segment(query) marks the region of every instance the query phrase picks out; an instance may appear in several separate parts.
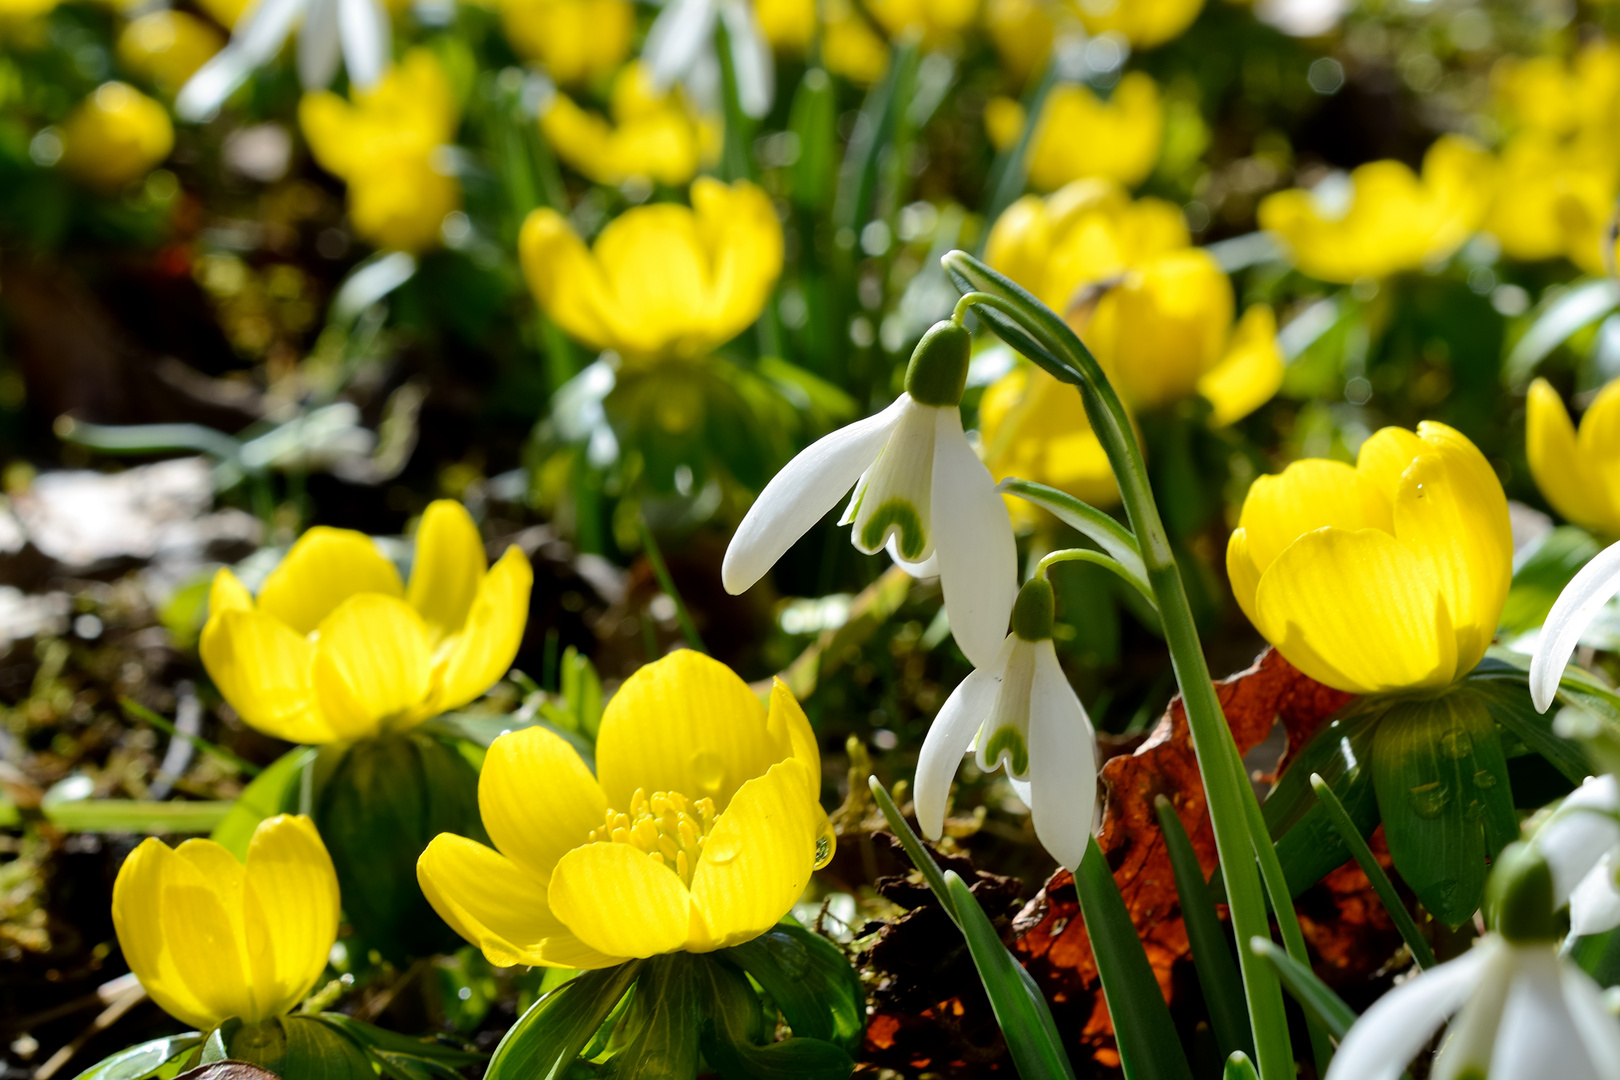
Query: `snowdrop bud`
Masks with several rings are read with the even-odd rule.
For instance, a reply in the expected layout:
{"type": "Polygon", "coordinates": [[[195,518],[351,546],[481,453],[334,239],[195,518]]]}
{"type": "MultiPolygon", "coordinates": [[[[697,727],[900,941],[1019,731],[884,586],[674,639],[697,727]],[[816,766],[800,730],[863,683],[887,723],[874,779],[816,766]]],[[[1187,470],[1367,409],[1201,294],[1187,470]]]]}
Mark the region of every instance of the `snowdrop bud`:
{"type": "Polygon", "coordinates": [[[1553,880],[1551,871],[1543,856],[1530,844],[1519,842],[1508,846],[1497,859],[1487,884],[1486,909],[1491,915],[1497,931],[1508,941],[1517,944],[1554,941],[1561,936],[1555,915],[1553,880]]]}
{"type": "Polygon", "coordinates": [[[921,338],[913,352],[906,374],[905,389],[912,399],[922,405],[953,408],[959,405],[964,392],[971,349],[971,334],[961,325],[951,320],[942,320],[931,327],[921,338]]]}
{"type": "Polygon", "coordinates": [[[1051,638],[1054,612],[1054,594],[1050,584],[1043,576],[1031,580],[1022,586],[1015,603],[1011,620],[1012,632],[1025,641],[1035,642],[1051,638]]]}

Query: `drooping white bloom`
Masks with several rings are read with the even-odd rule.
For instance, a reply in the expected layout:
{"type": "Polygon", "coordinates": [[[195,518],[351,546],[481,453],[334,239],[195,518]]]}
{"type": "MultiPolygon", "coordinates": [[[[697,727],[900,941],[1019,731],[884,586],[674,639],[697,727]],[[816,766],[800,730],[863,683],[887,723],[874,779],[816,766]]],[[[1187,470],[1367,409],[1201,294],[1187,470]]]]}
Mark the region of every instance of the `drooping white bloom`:
{"type": "Polygon", "coordinates": [[[648,32],[642,57],[650,67],[654,86],[662,91],[677,82],[684,82],[699,69],[704,58],[712,52],[714,31],[717,17],[725,25],[740,107],[744,114],[757,120],[769,113],[774,97],[774,58],[750,0],[668,0],[648,32]]]}
{"type": "Polygon", "coordinates": [[[1061,669],[1051,638],[1052,590],[1046,579],[1037,578],[1023,586],[1012,618],[1013,626],[992,663],[970,673],[948,698],[930,728],[918,761],[914,799],[919,823],[929,840],[941,838],[949,789],[963,757],[976,743],[976,761],[984,772],[1004,767],[1017,793],[1031,810],[1036,835],[1050,854],[1071,871],[1078,867],[1089,841],[1097,788],[1095,734],[1084,708],[1061,669]]]}
{"type": "Polygon", "coordinates": [[[1568,661],[1586,629],[1610,598],[1620,591],[1620,544],[1614,544],[1602,551],[1577,573],[1564,588],[1545,619],[1532,659],[1530,671],[1530,688],[1537,711],[1545,712],[1554,699],[1568,661]]]}
{"type": "Polygon", "coordinates": [[[1620,925],[1620,892],[1615,875],[1620,866],[1620,785],[1612,775],[1588,778],[1582,786],[1568,796],[1536,834],[1533,841],[1552,871],[1555,905],[1570,904],[1570,937],[1597,934],[1620,925]]]}
{"type": "Polygon", "coordinates": [[[1555,944],[1544,942],[1513,944],[1495,933],[1482,937],[1466,955],[1423,972],[1382,997],[1353,1026],[1333,1058],[1326,1080],[1396,1080],[1442,1024],[1454,1016],[1430,1075],[1440,1080],[1474,1075],[1499,1080],[1607,1080],[1620,1077],[1620,1023],[1605,1010],[1597,984],[1575,965],[1558,957],[1555,944]]]}
{"type": "Polygon", "coordinates": [[[307,90],[329,86],[342,60],[352,86],[362,90],[375,86],[390,65],[392,46],[391,27],[387,9],[377,0],[258,0],[239,18],[229,43],[190,78],[176,98],[175,111],[182,119],[194,122],[209,119],[230,94],[258,68],[274,59],[299,20],[297,62],[301,83],[307,90]]]}
{"type": "Polygon", "coordinates": [[[952,634],[974,667],[990,667],[1001,648],[1017,588],[1016,548],[1009,514],[990,474],[965,437],[959,410],[970,341],[969,333],[948,320],[933,327],[916,348],[907,377],[907,392],[882,412],[825,436],[799,454],[771,480],[742,521],[725,554],[722,581],[732,595],[749,588],[854,485],[855,490],[841,524],[851,524],[854,546],[870,555],[887,548],[895,560],[916,576],[939,575],[952,634]]]}

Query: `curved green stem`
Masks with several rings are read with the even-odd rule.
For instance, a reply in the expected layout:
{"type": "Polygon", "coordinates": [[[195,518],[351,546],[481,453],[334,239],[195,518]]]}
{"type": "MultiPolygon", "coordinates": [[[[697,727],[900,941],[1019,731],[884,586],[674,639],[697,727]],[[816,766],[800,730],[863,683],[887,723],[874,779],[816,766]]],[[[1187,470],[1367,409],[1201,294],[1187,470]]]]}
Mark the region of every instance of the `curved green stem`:
{"type": "Polygon", "coordinates": [[[1050,553],[1041,559],[1035,571],[1036,576],[1045,577],[1050,566],[1066,562],[1085,562],[1108,570],[1130,585],[1156,610],[1157,602],[1148,581],[1135,575],[1125,566],[1107,554],[1089,549],[1062,549],[1050,553]]]}
{"type": "MultiPolygon", "coordinates": [[[[985,296],[970,302],[997,333],[1059,379],[1078,387],[1090,422],[1110,460],[1158,607],[1203,778],[1237,940],[1269,937],[1269,922],[1246,803],[1258,804],[1248,782],[1208,670],[1185,590],[1125,408],[1095,359],[1063,320],[1015,283],[960,250],[943,259],[947,272],[964,292],[985,296]]],[[[1274,970],[1244,949],[1240,958],[1261,1078],[1283,1080],[1296,1073],[1281,990],[1274,970]]],[[[1278,918],[1285,919],[1293,914],[1286,899],[1278,918]]]]}

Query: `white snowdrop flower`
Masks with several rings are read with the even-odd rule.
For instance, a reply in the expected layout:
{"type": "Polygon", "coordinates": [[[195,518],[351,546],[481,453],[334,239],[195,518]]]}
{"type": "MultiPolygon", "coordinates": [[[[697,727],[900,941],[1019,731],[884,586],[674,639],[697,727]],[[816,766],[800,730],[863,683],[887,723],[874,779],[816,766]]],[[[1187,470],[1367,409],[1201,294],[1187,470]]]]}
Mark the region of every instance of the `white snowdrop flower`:
{"type": "Polygon", "coordinates": [[[655,87],[663,91],[675,83],[686,81],[713,47],[714,30],[717,18],[725,25],[733,71],[736,78],[740,108],[745,115],[758,120],[768,114],[774,98],[774,61],[771,49],[750,0],[667,0],[648,33],[642,57],[650,66],[655,87]]]}
{"type": "Polygon", "coordinates": [[[914,797],[919,823],[929,840],[941,838],[949,788],[965,753],[976,745],[976,763],[985,773],[1003,767],[1018,795],[1030,809],[1037,837],[1050,854],[1071,871],[1079,865],[1089,842],[1097,788],[1095,734],[1084,708],[1061,669],[1052,640],[1053,590],[1046,578],[1038,577],[1023,585],[1013,611],[1011,628],[993,662],[970,673],[948,698],[932,724],[919,757],[914,797]]]}
{"type": "Polygon", "coordinates": [[[1017,588],[1016,548],[1009,514],[991,476],[966,438],[959,413],[972,335],[949,319],[929,329],[914,351],[906,377],[906,392],[886,410],[826,436],[800,453],[772,479],[750,509],[730,542],[722,567],[723,584],[732,595],[748,589],[854,485],[855,491],[840,524],[852,524],[853,545],[870,555],[887,548],[896,561],[917,577],[939,575],[952,634],[974,667],[990,667],[1002,645],[1017,588]]]}
{"type": "Polygon", "coordinates": [[[1574,650],[1588,626],[1612,596],[1620,590],[1620,544],[1614,544],[1602,551],[1577,573],[1564,588],[1545,619],[1532,658],[1529,681],[1533,700],[1538,711],[1545,712],[1554,699],[1565,669],[1574,650]]]}
{"type": "Polygon", "coordinates": [[[336,74],[340,60],[345,65],[352,87],[367,90],[379,81],[391,62],[392,42],[389,13],[379,0],[260,0],[245,11],[233,29],[231,41],[192,76],[176,97],[176,114],[184,120],[195,122],[210,119],[223,102],[258,68],[274,59],[299,20],[297,62],[302,85],[307,89],[327,87],[336,74]]]}
{"type": "Polygon", "coordinates": [[[1492,1080],[1620,1080],[1620,1022],[1605,1010],[1598,985],[1574,964],[1558,956],[1551,871],[1539,853],[1524,843],[1506,849],[1493,870],[1487,901],[1498,926],[1463,956],[1425,971],[1382,997],[1354,1024],[1332,1061],[1326,1080],[1396,1080],[1444,1022],[1450,1026],[1429,1074],[1436,1080],[1488,1077],[1492,1080]]]}
{"type": "Polygon", "coordinates": [[[1555,908],[1569,903],[1571,938],[1600,933],[1620,925],[1620,889],[1616,882],[1616,872],[1620,865],[1620,785],[1612,775],[1588,778],[1579,789],[1569,795],[1535,835],[1533,842],[1549,865],[1553,880],[1555,908]]]}

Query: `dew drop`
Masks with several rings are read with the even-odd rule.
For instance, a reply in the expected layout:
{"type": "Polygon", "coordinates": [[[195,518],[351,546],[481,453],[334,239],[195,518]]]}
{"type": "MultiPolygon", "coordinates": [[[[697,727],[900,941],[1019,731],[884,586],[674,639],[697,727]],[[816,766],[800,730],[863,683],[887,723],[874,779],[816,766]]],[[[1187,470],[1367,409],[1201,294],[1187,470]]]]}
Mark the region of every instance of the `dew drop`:
{"type": "Polygon", "coordinates": [[[712,832],[704,841],[702,856],[704,861],[719,864],[727,863],[736,858],[742,847],[741,840],[736,832],[729,829],[723,832],[712,832]]]}
{"type": "Polygon", "coordinates": [[[1491,771],[1484,769],[1476,771],[1473,777],[1473,781],[1476,787],[1483,789],[1488,789],[1494,787],[1497,783],[1497,777],[1491,771]]]}
{"type": "Polygon", "coordinates": [[[694,779],[705,795],[712,795],[720,789],[725,775],[725,763],[719,754],[713,751],[701,751],[694,754],[690,760],[689,765],[694,779]]]}
{"type": "Polygon", "coordinates": [[[1471,737],[1464,729],[1454,728],[1443,734],[1439,741],[1440,749],[1445,756],[1453,760],[1459,760],[1472,754],[1473,746],[1471,737]]]}
{"type": "Polygon", "coordinates": [[[836,837],[830,820],[823,816],[815,841],[815,853],[813,865],[813,869],[820,869],[824,867],[831,861],[836,849],[836,837]]]}
{"type": "Polygon", "coordinates": [[[1420,817],[1430,819],[1437,817],[1444,809],[1450,800],[1451,792],[1441,783],[1437,781],[1412,787],[1408,792],[1412,809],[1420,817]]]}

